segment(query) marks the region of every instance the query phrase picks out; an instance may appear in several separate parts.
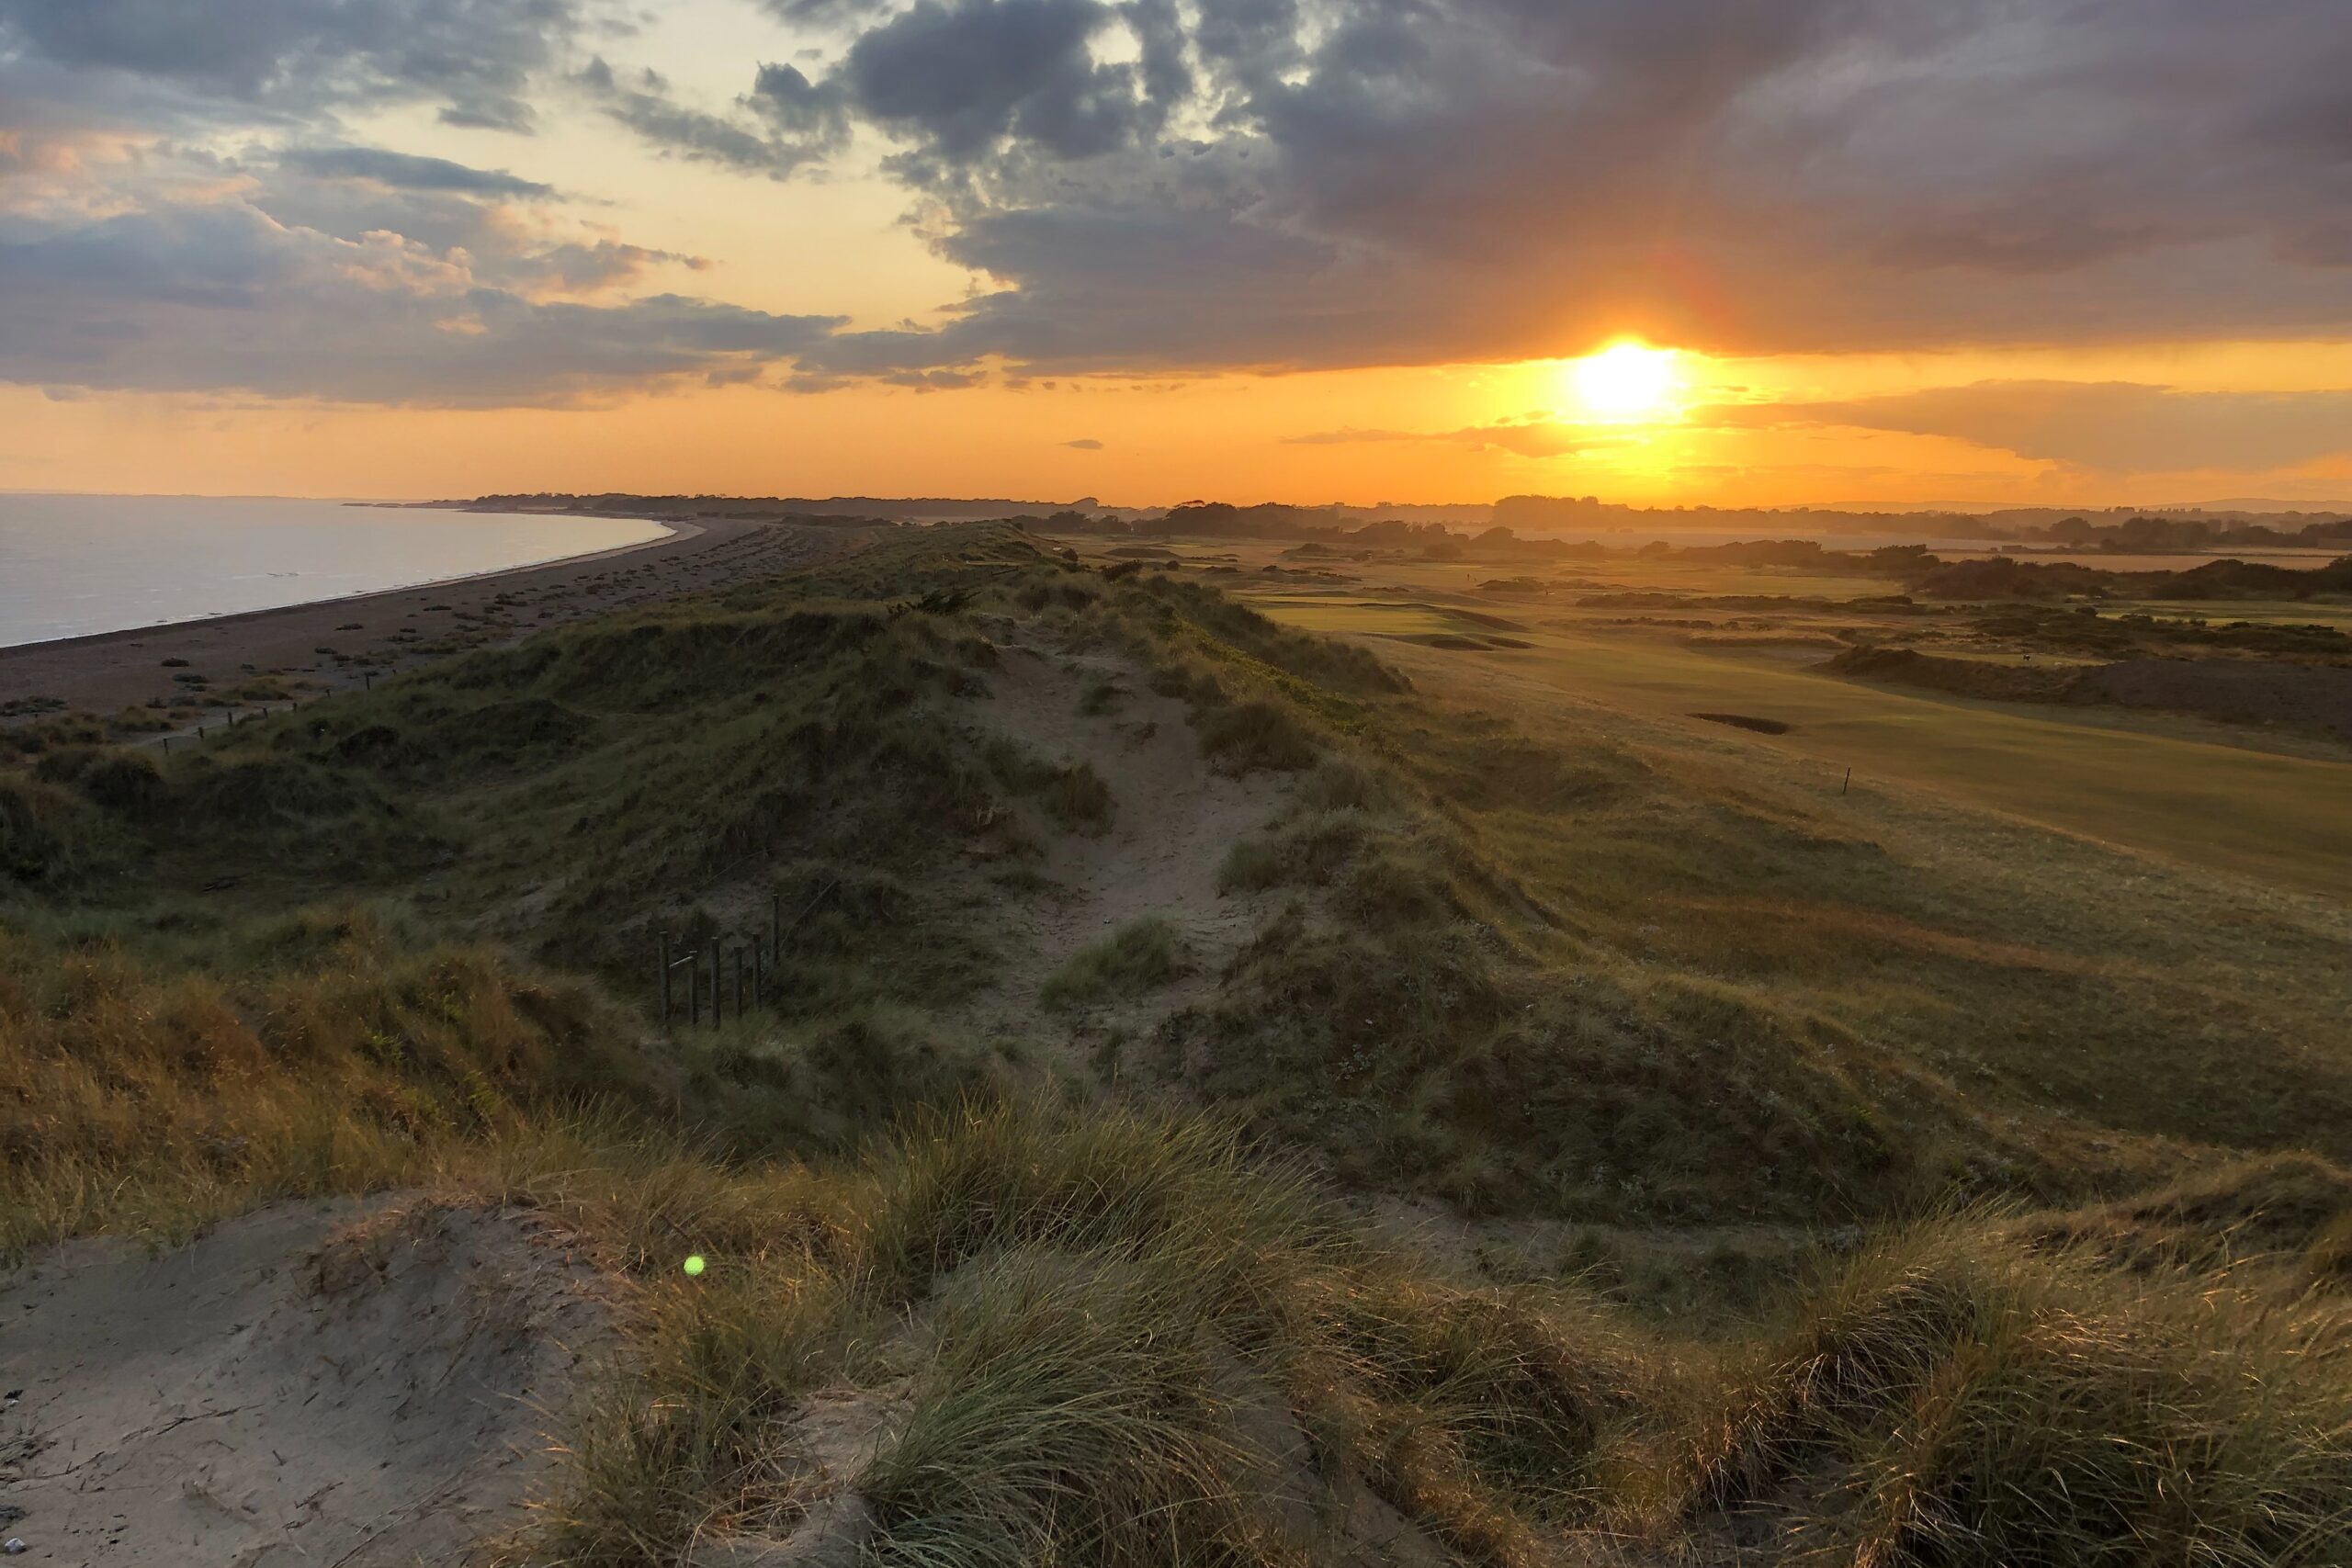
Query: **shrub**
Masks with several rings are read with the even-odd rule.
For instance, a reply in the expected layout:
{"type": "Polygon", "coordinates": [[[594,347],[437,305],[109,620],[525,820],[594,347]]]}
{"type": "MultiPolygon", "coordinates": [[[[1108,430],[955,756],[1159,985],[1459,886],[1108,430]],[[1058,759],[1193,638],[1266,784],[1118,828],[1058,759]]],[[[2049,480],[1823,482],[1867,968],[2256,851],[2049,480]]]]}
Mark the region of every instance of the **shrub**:
{"type": "Polygon", "coordinates": [[[1148,917],[1124,926],[1113,935],[1073,954],[1044,983],[1040,999],[1049,1008],[1063,1009],[1128,997],[1168,984],[1189,969],[1177,929],[1162,918],[1148,917]]]}
{"type": "Polygon", "coordinates": [[[1317,746],[1301,725],[1285,709],[1268,700],[1251,699],[1208,710],[1197,718],[1196,727],[1204,752],[1238,773],[1257,770],[1296,771],[1314,766],[1318,755],[1317,746]]]}
{"type": "Polygon", "coordinates": [[[1111,821],[1114,802],[1110,787],[1090,763],[1082,761],[1056,770],[1039,790],[1039,801],[1048,815],[1066,828],[1101,830],[1111,821]]]}
{"type": "Polygon", "coordinates": [[[34,766],[35,776],[69,784],[95,804],[111,809],[131,813],[149,811],[159,803],[164,793],[164,782],[155,763],[142,754],[119,748],[70,747],[48,753],[34,766]]]}

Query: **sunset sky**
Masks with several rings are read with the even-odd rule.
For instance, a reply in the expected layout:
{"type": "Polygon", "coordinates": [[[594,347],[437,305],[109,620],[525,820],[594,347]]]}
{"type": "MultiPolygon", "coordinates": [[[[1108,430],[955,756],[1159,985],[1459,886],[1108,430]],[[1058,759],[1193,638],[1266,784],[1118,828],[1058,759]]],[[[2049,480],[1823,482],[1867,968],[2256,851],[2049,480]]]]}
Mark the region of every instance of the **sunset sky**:
{"type": "Polygon", "coordinates": [[[2148,505],[2244,495],[2322,502],[2352,497],[2352,15],[2343,0],[0,0],[0,488],[398,496],[538,489],[1301,501],[1479,501],[1516,491],[1715,504],[1934,501],[2148,505]]]}

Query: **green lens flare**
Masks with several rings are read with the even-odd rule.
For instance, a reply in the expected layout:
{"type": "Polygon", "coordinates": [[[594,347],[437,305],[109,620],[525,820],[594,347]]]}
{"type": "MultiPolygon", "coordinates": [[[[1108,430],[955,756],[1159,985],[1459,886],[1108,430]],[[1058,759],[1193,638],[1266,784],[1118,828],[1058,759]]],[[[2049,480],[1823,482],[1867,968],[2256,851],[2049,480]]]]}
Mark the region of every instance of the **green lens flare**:
{"type": "Polygon", "coordinates": [[[685,1258],[683,1266],[684,1273],[689,1276],[700,1276],[705,1270],[707,1265],[704,1258],[699,1255],[692,1255],[685,1258]]]}

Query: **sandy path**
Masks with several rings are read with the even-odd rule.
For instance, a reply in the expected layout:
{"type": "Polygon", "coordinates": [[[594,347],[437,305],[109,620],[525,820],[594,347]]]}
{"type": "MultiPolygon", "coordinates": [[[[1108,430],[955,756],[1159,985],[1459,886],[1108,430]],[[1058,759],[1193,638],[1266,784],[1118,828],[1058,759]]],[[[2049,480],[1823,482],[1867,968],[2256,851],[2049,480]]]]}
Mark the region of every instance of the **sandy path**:
{"type": "Polygon", "coordinates": [[[17,1562],[149,1568],[221,1563],[242,1568],[467,1562],[478,1543],[524,1525],[523,1497],[551,1472],[544,1427],[607,1340],[609,1316],[591,1273],[532,1221],[484,1210],[334,1201],[279,1204],[224,1224],[197,1243],[153,1256],[130,1240],[83,1240],[48,1250],[0,1286],[0,1503],[17,1516],[0,1530],[26,1544],[17,1562]]]}
{"type": "Polygon", "coordinates": [[[687,525],[648,544],[452,581],[189,622],[0,649],[0,704],[28,697],[52,697],[74,708],[107,712],[176,694],[175,673],[201,674],[224,690],[255,674],[279,673],[330,688],[358,684],[365,668],[379,673],[424,661],[424,647],[453,635],[484,633],[493,640],[650,601],[715,588],[741,577],[806,565],[854,547],[869,535],[860,528],[714,520],[687,525]],[[322,648],[364,662],[339,665],[322,648]],[[187,660],[186,667],[164,667],[167,659],[187,660]]]}
{"type": "Polygon", "coordinates": [[[1175,1010],[1212,995],[1226,963],[1255,931],[1265,909],[1264,897],[1220,894],[1216,874],[1230,844],[1266,825],[1287,800],[1288,782],[1264,773],[1236,779],[1209,766],[1181,700],[1153,694],[1134,664],[1112,655],[1063,656],[1014,642],[1007,644],[978,716],[1057,764],[1087,761],[1108,784],[1114,804],[1111,826],[1100,834],[1053,831],[1039,870],[1053,886],[1030,896],[992,891],[982,902],[1007,960],[998,985],[975,1006],[972,1021],[986,1037],[1080,1043],[1115,1031],[1140,1036],[1175,1010]],[[1041,985],[1073,953],[1137,919],[1164,918],[1180,932],[1193,968],[1186,978],[1149,995],[1096,1008],[1078,1017],[1048,1013],[1038,1003],[1041,985]],[[1122,693],[1104,713],[1080,711],[1088,688],[1114,681],[1122,693]]]}

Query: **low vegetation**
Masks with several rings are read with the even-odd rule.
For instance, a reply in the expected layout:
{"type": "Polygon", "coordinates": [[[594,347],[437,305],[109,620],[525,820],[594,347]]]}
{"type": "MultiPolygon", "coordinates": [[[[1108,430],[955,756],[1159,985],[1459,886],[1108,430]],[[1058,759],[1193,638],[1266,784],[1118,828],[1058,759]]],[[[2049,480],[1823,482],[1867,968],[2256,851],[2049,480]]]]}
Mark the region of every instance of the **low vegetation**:
{"type": "Polygon", "coordinates": [[[1188,967],[1180,934],[1166,919],[1148,917],[1125,925],[1099,942],[1089,945],[1065,962],[1046,981],[1041,998],[1048,1007],[1064,1009],[1125,997],[1162,986],[1182,975],[1188,967]]]}

